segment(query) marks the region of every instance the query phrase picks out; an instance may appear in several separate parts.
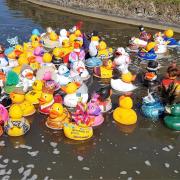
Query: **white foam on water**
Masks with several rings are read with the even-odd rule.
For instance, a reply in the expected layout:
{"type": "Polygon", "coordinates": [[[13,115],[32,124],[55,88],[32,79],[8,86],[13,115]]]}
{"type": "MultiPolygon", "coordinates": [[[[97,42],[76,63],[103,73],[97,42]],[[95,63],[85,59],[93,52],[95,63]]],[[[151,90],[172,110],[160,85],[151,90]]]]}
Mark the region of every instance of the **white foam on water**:
{"type": "Polygon", "coordinates": [[[58,144],[55,142],[50,142],[50,145],[54,148],[56,148],[58,144]]]}
{"type": "Polygon", "coordinates": [[[145,163],[147,166],[151,166],[151,164],[149,160],[146,160],[145,163]]]}
{"type": "Polygon", "coordinates": [[[170,166],[170,164],[168,163],[164,163],[164,166],[167,168],[171,167],[170,166]]]}
{"type": "Polygon", "coordinates": [[[83,161],[84,158],[81,156],[77,156],[78,161],[83,161]]]}
{"type": "Polygon", "coordinates": [[[71,175],[69,175],[69,179],[72,179],[74,177],[71,175]]]}
{"type": "Polygon", "coordinates": [[[19,147],[25,149],[31,150],[32,148],[32,147],[27,145],[21,144],[20,143],[19,147]]]}
{"type": "Polygon", "coordinates": [[[17,162],[18,164],[19,160],[12,160],[12,163],[16,164],[17,162]]]}
{"type": "Polygon", "coordinates": [[[169,147],[165,147],[161,149],[164,151],[168,152],[172,149],[167,148],[169,147]]]}
{"type": "Polygon", "coordinates": [[[122,175],[126,175],[127,173],[127,171],[121,171],[120,174],[122,175]]]}
{"type": "Polygon", "coordinates": [[[34,157],[38,155],[39,151],[35,151],[31,152],[29,151],[27,152],[30,156],[34,157]]]}
{"type": "Polygon", "coordinates": [[[6,175],[7,176],[3,176],[1,180],[9,180],[10,178],[10,176],[6,175]]]}
{"type": "Polygon", "coordinates": [[[91,169],[88,167],[83,167],[82,169],[86,171],[89,171],[91,169]]]}
{"type": "Polygon", "coordinates": [[[58,149],[54,149],[53,152],[53,154],[57,154],[56,155],[60,154],[60,151],[58,149]]]}
{"type": "Polygon", "coordinates": [[[1,170],[2,168],[6,168],[7,164],[6,165],[0,164],[0,166],[1,170]]]}
{"type": "Polygon", "coordinates": [[[19,174],[22,174],[24,170],[24,167],[22,165],[18,170],[19,174]]]}
{"type": "Polygon", "coordinates": [[[1,147],[5,146],[5,141],[1,140],[3,141],[0,141],[0,146],[3,146],[1,147]]]}
{"type": "Polygon", "coordinates": [[[38,179],[38,176],[39,175],[35,174],[30,178],[27,180],[34,180],[38,179]]]}
{"type": "Polygon", "coordinates": [[[174,170],[174,173],[178,174],[180,172],[178,170],[174,170]]]}
{"type": "Polygon", "coordinates": [[[141,172],[137,170],[135,172],[136,174],[140,174],[141,172]]]}
{"type": "Polygon", "coordinates": [[[11,175],[12,173],[12,169],[9,169],[6,173],[6,175],[11,175]]]}
{"type": "Polygon", "coordinates": [[[0,176],[2,176],[6,174],[6,170],[5,169],[1,169],[0,172],[0,176]]]}
{"type": "Polygon", "coordinates": [[[28,168],[34,168],[36,166],[33,164],[29,164],[25,166],[28,168]]]}
{"type": "Polygon", "coordinates": [[[3,162],[7,164],[9,161],[9,159],[4,159],[3,162]]]}

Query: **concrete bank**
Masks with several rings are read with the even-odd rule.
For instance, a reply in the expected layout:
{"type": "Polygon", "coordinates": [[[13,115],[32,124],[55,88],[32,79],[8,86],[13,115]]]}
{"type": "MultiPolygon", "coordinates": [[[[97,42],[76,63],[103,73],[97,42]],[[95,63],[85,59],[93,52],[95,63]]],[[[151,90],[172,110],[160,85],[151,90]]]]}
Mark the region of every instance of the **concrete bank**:
{"type": "Polygon", "coordinates": [[[174,26],[176,25],[169,25],[151,22],[152,21],[143,21],[140,19],[127,18],[123,17],[112,16],[104,14],[97,13],[89,11],[81,10],[77,8],[64,7],[59,5],[60,4],[51,3],[42,1],[32,0],[27,0],[28,2],[33,3],[38,5],[63,11],[68,12],[74,14],[90,17],[104,20],[109,21],[120,23],[122,23],[134,25],[138,25],[142,24],[146,27],[155,29],[164,30],[168,28],[171,28],[176,32],[180,33],[180,25],[174,26]]]}

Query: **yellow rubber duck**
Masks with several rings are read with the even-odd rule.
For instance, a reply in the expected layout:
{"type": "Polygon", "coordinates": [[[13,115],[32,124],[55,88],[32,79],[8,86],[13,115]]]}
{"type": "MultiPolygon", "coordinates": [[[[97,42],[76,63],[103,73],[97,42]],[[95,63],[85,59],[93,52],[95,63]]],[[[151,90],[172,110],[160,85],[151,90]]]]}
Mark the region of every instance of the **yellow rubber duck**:
{"type": "Polygon", "coordinates": [[[174,35],[174,31],[171,29],[166,29],[168,30],[164,31],[164,35],[168,38],[172,38],[174,35]]]}
{"type": "Polygon", "coordinates": [[[70,119],[70,115],[67,109],[62,106],[62,104],[58,103],[54,103],[51,108],[50,111],[49,117],[48,117],[46,122],[46,126],[52,129],[58,130],[63,129],[64,125],[64,123],[69,123],[70,119]]]}
{"type": "Polygon", "coordinates": [[[94,76],[101,78],[112,78],[113,72],[113,68],[114,66],[112,60],[103,60],[103,65],[99,67],[95,67],[94,70],[94,76]]]}
{"type": "Polygon", "coordinates": [[[136,123],[137,121],[137,116],[136,112],[132,109],[133,105],[133,102],[131,98],[130,97],[122,96],[119,99],[119,103],[120,107],[116,108],[113,113],[113,116],[114,120],[122,124],[127,125],[131,125],[136,123]]]}
{"type": "Polygon", "coordinates": [[[53,41],[57,41],[58,40],[58,36],[53,30],[49,35],[50,40],[53,41]]]}
{"type": "Polygon", "coordinates": [[[14,91],[10,93],[10,97],[13,104],[18,104],[22,103],[25,99],[25,95],[23,91],[19,89],[15,89],[14,91]]]}
{"type": "Polygon", "coordinates": [[[92,127],[88,127],[88,126],[81,124],[83,125],[78,125],[74,123],[65,123],[64,126],[63,131],[64,129],[64,133],[66,137],[74,140],[86,140],[92,137],[93,135],[93,131],[92,127]]]}
{"type": "Polygon", "coordinates": [[[33,104],[26,100],[24,101],[23,102],[19,104],[21,109],[23,113],[23,115],[24,117],[29,116],[35,113],[36,111],[36,110],[33,104]]]}
{"type": "Polygon", "coordinates": [[[10,136],[21,136],[28,132],[30,128],[30,125],[28,121],[23,117],[23,113],[20,106],[16,104],[13,104],[9,109],[9,117],[10,117],[8,121],[4,123],[4,129],[7,135],[8,134],[10,136]]]}
{"type": "Polygon", "coordinates": [[[75,34],[71,34],[69,37],[69,41],[71,46],[72,46],[73,48],[74,44],[76,38],[75,34]]]}
{"type": "Polygon", "coordinates": [[[132,75],[132,73],[128,71],[127,73],[123,73],[121,76],[122,81],[126,83],[130,83],[134,81],[136,77],[136,75],[132,75]]]}
{"type": "Polygon", "coordinates": [[[33,52],[33,50],[31,42],[24,42],[23,45],[24,52],[29,52],[27,51],[33,52]]]}
{"type": "Polygon", "coordinates": [[[62,86],[61,88],[64,92],[68,94],[72,94],[75,93],[80,86],[80,83],[76,82],[72,82],[68,83],[66,86],[62,86]]]}
{"type": "Polygon", "coordinates": [[[98,48],[98,55],[96,56],[103,58],[107,58],[111,57],[113,53],[113,49],[111,48],[107,48],[107,45],[105,41],[100,41],[98,48]]]}
{"type": "Polygon", "coordinates": [[[55,49],[54,47],[52,54],[54,55],[55,59],[60,59],[61,48],[57,47],[55,49]]]}
{"type": "Polygon", "coordinates": [[[62,58],[68,54],[73,51],[73,47],[70,45],[70,41],[68,39],[64,39],[66,40],[63,40],[62,44],[62,48],[58,49],[60,50],[60,52],[59,56],[62,58]]]}
{"type": "Polygon", "coordinates": [[[44,63],[51,63],[52,59],[52,55],[49,53],[44,53],[43,57],[42,58],[44,63]]]}
{"type": "Polygon", "coordinates": [[[32,41],[31,44],[33,49],[37,48],[37,47],[41,46],[40,42],[38,41],[32,41]]]}
{"type": "Polygon", "coordinates": [[[33,90],[29,92],[25,95],[25,99],[33,104],[39,104],[39,98],[40,98],[42,93],[42,89],[44,85],[43,81],[39,80],[35,80],[32,86],[32,88],[33,90]]]}

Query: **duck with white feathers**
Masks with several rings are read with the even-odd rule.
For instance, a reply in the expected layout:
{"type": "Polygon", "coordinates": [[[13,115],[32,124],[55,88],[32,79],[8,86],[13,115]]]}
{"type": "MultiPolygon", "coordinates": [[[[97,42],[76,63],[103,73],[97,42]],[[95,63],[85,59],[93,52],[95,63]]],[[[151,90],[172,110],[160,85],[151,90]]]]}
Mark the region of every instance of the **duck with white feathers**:
{"type": "Polygon", "coordinates": [[[123,47],[121,47],[117,48],[117,50],[115,51],[115,55],[114,62],[117,68],[117,69],[121,69],[121,65],[122,66],[125,64],[129,65],[131,62],[130,56],[129,55],[125,50],[123,47]]]}
{"type": "Polygon", "coordinates": [[[128,69],[128,65],[121,66],[121,70],[120,68],[122,74],[121,75],[121,80],[120,77],[119,70],[115,69],[113,72],[113,76],[111,80],[111,85],[112,89],[122,92],[134,91],[132,90],[136,89],[136,85],[135,87],[132,83],[135,79],[135,76],[130,73],[128,69]]]}

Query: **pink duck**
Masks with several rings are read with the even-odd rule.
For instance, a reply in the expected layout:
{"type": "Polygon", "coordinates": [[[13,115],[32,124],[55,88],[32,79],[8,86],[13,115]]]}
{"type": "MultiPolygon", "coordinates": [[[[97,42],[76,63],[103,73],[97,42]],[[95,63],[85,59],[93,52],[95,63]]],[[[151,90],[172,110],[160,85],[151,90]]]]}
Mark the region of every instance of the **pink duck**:
{"type": "Polygon", "coordinates": [[[3,130],[2,126],[4,123],[4,122],[8,121],[8,117],[9,118],[7,109],[1,104],[0,105],[0,137],[3,133],[3,130]]]}

